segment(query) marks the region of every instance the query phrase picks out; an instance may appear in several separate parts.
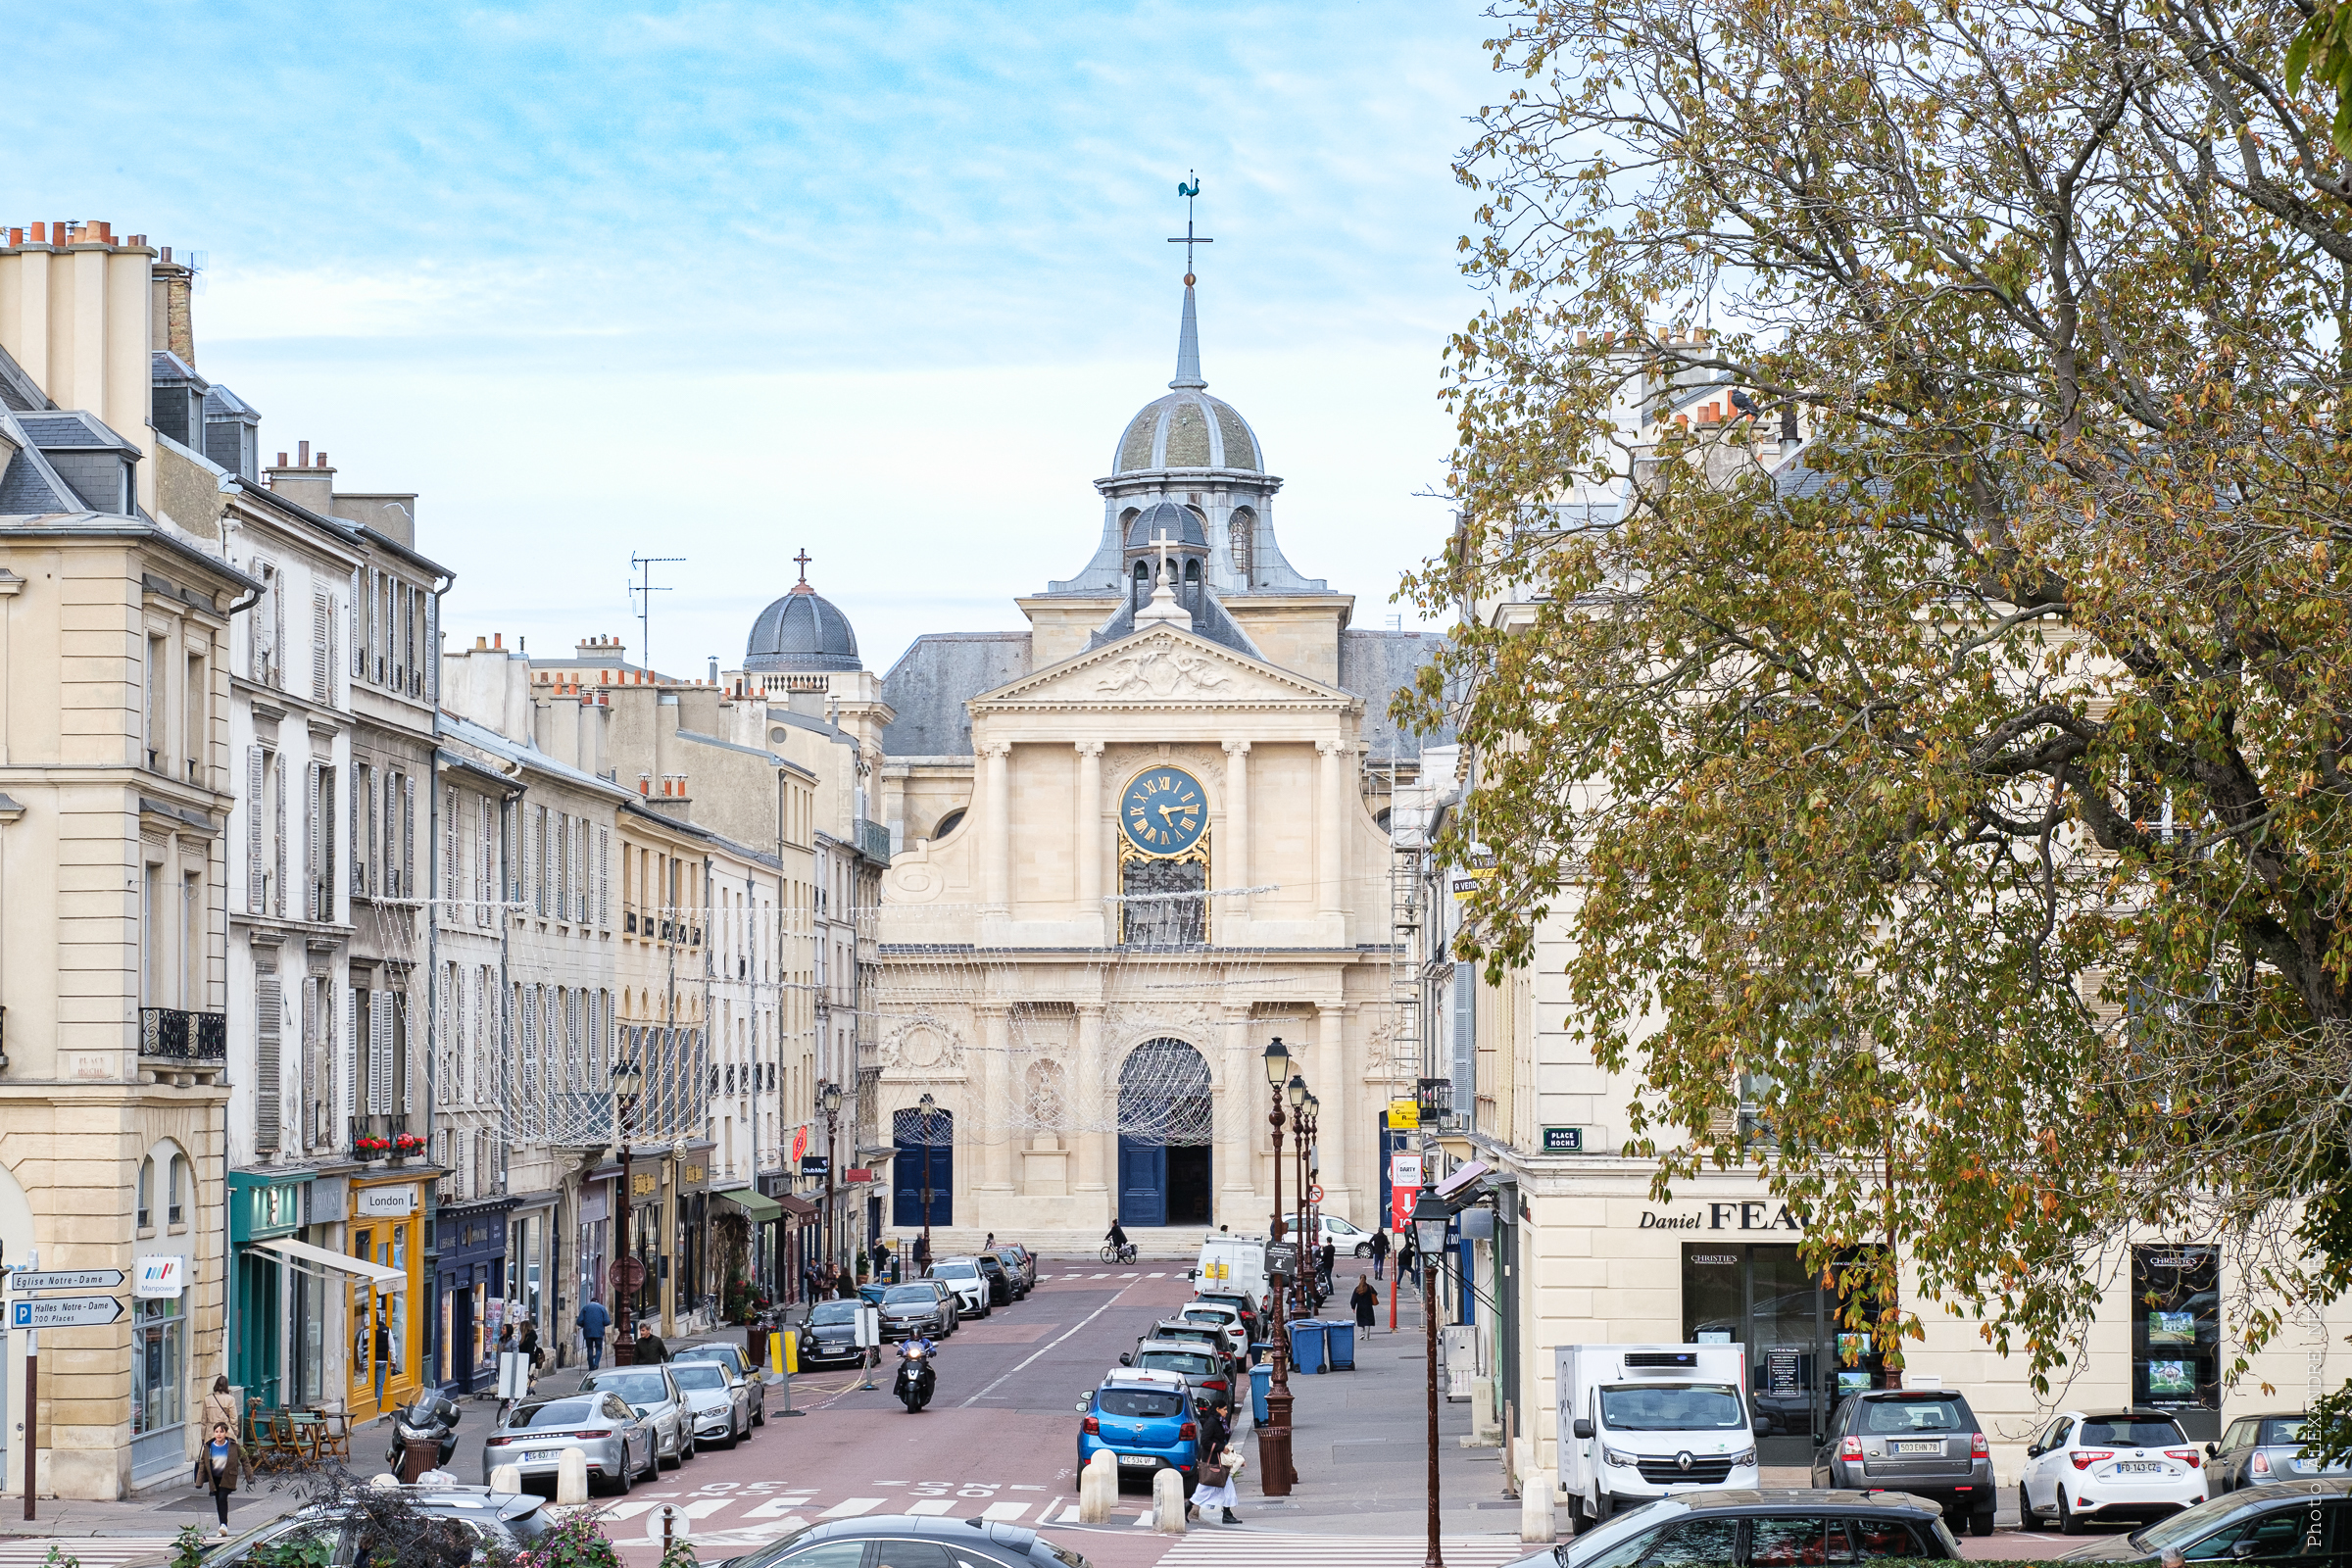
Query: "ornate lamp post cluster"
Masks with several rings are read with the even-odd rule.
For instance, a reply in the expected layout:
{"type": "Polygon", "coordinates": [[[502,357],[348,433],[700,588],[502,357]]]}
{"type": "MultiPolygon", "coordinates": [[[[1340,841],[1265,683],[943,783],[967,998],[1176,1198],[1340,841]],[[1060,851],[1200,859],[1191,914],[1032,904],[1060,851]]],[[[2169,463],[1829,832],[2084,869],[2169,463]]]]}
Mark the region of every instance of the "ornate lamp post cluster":
{"type": "MultiPolygon", "coordinates": [[[[1271,1320],[1269,1326],[1272,1363],[1267,1401],[1268,1424],[1260,1436],[1262,1492],[1271,1496],[1289,1495],[1295,1477],[1291,1451],[1293,1396],[1288,1386],[1289,1353],[1284,1324],[1284,1298],[1290,1284],[1279,1270],[1270,1271],[1271,1320]]],[[[1282,1187],[1286,1091],[1294,1103],[1304,1099],[1303,1079],[1290,1075],[1290,1056],[1280,1037],[1272,1038],[1262,1056],[1272,1100],[1268,1120],[1271,1133],[1275,1189],[1269,1246],[1282,1243],[1285,1227],[1282,1187]]]]}
{"type": "Polygon", "coordinates": [[[923,1258],[927,1261],[932,1254],[931,1228],[932,1190],[931,1177],[933,1162],[931,1152],[935,1129],[934,1118],[937,1107],[933,1095],[927,1091],[918,1099],[917,1107],[922,1119],[922,1207],[923,1219],[921,1245],[923,1258]]]}
{"type": "Polygon", "coordinates": [[[1437,1375],[1437,1260],[1446,1246],[1450,1214],[1446,1203],[1435,1196],[1434,1188],[1423,1186],[1410,1218],[1417,1253],[1423,1264],[1422,1306],[1425,1323],[1426,1428],[1427,1447],[1427,1504],[1425,1568],[1443,1568],[1440,1536],[1439,1413],[1437,1375]]]}
{"type": "Polygon", "coordinates": [[[612,1274],[619,1309],[613,1348],[614,1366],[634,1364],[634,1321],[636,1298],[643,1278],[634,1252],[631,1229],[633,1115],[643,1089],[644,1073],[634,1057],[616,1062],[611,1074],[614,1098],[616,1130],[619,1136],[620,1195],[616,1253],[612,1274]]]}
{"type": "Polygon", "coordinates": [[[827,1081],[819,1084],[815,1098],[815,1108],[824,1116],[826,1127],[826,1158],[825,1229],[824,1257],[829,1265],[839,1262],[836,1252],[836,1235],[839,1225],[835,1210],[836,1185],[836,1148],[838,1113],[844,1097],[840,1085],[827,1081]]]}

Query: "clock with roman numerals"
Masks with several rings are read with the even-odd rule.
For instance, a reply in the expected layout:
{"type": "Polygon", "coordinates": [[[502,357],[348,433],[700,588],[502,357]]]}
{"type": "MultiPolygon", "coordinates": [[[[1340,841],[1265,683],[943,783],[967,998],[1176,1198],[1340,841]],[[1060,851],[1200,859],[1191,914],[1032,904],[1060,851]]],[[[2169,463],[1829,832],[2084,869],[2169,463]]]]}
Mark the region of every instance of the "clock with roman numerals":
{"type": "Polygon", "coordinates": [[[1206,828],[1205,794],[1200,782],[1184,769],[1163,764],[1147,769],[1128,782],[1119,807],[1121,827],[1131,847],[1147,856],[1162,858],[1181,855],[1197,845],[1206,828]]]}

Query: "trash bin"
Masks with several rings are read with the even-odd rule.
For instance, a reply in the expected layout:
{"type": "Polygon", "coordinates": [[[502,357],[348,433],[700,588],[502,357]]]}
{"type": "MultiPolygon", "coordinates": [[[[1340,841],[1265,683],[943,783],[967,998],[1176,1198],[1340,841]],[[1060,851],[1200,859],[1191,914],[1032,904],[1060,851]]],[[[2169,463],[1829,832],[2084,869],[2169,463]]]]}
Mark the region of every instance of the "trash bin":
{"type": "Polygon", "coordinates": [[[1320,1319],[1304,1318],[1294,1320],[1287,1325],[1290,1338],[1290,1352],[1294,1369],[1302,1374],[1325,1372],[1325,1325],[1320,1319]]]}
{"type": "Polygon", "coordinates": [[[1332,1370],[1351,1370],[1355,1368],[1353,1346],[1356,1324],[1352,1319],[1322,1319],[1327,1346],[1326,1360],[1332,1370]]]}
{"type": "Polygon", "coordinates": [[[1260,1364],[1250,1367],[1250,1373],[1255,1426],[1262,1427],[1269,1421],[1268,1400],[1272,1369],[1270,1365],[1260,1364]]]}

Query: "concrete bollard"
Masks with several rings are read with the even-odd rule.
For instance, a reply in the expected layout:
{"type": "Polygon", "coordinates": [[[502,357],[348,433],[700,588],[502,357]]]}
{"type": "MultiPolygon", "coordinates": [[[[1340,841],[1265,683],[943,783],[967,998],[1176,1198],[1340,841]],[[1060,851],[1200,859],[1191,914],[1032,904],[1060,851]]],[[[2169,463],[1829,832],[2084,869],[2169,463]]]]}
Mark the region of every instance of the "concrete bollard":
{"type": "Polygon", "coordinates": [[[514,1464],[495,1466],[490,1475],[489,1491],[494,1494],[520,1494],[520,1471],[514,1464]]]}
{"type": "Polygon", "coordinates": [[[1172,1468],[1161,1468],[1153,1475],[1152,1490],[1154,1509],[1153,1530],[1163,1534],[1184,1535],[1187,1531],[1187,1495],[1182,1473],[1172,1468]]]}
{"type": "Polygon", "coordinates": [[[560,1504],[579,1504],[588,1501],[588,1471],[584,1452],[576,1447],[560,1451],[556,1501],[560,1504]]]}
{"type": "Polygon", "coordinates": [[[1103,1524],[1109,1522],[1116,1506],[1118,1494],[1118,1476],[1115,1457],[1109,1450],[1098,1450],[1081,1472],[1079,1487],[1080,1522],[1084,1524],[1103,1524]]]}
{"type": "Polygon", "coordinates": [[[1549,1544],[1555,1540],[1556,1528],[1554,1506],[1555,1479],[1550,1471],[1537,1470],[1526,1473],[1522,1478],[1522,1505],[1520,1526],[1523,1543],[1549,1544]]]}

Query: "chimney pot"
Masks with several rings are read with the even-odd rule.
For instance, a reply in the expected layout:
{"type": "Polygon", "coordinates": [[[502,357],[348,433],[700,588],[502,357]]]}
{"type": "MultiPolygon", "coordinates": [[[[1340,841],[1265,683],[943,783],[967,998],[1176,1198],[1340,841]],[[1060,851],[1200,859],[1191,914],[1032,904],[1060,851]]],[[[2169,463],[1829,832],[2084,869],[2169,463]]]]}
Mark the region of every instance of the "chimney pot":
{"type": "Polygon", "coordinates": [[[37,243],[47,243],[47,221],[36,221],[31,224],[32,242],[37,243]]]}
{"type": "Polygon", "coordinates": [[[503,649],[503,632],[493,633],[493,649],[503,649]]]}
{"type": "Polygon", "coordinates": [[[164,245],[161,249],[161,261],[168,265],[172,263],[172,247],[164,245]]]}
{"type": "Polygon", "coordinates": [[[477,634],[474,645],[475,651],[483,651],[487,649],[488,645],[487,638],[477,634]]]}
{"type": "Polygon", "coordinates": [[[282,467],[287,466],[288,454],[280,450],[276,455],[276,462],[275,466],[282,467]]]}
{"type": "Polygon", "coordinates": [[[311,466],[310,449],[310,444],[306,438],[298,442],[299,462],[297,466],[307,467],[311,466]]]}
{"type": "Polygon", "coordinates": [[[316,466],[322,468],[328,466],[327,456],[322,449],[317,456],[316,466]]]}

